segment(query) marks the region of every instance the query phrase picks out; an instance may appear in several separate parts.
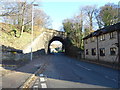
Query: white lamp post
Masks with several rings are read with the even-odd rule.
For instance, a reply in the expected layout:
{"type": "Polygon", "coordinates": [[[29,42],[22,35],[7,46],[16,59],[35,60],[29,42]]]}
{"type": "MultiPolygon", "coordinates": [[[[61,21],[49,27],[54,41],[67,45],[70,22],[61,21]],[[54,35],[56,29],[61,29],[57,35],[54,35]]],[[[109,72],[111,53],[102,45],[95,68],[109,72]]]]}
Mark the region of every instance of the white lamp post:
{"type": "Polygon", "coordinates": [[[31,42],[31,62],[33,59],[33,51],[32,53],[33,49],[32,51],[33,39],[33,33],[34,27],[33,29],[34,23],[34,6],[38,6],[38,4],[32,4],[32,20],[31,33],[32,35],[31,40],[32,44],[31,42]]]}

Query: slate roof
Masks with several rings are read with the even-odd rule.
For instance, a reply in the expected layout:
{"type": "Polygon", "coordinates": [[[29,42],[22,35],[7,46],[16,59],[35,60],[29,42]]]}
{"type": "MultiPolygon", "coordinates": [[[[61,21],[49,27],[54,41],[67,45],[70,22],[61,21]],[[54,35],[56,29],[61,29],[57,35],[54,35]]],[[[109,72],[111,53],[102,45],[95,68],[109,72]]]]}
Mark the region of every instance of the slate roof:
{"type": "Polygon", "coordinates": [[[97,36],[108,33],[116,31],[120,31],[120,22],[117,23],[113,25],[108,26],[101,29],[99,29],[96,31],[91,33],[87,36],[83,38],[84,39],[82,40],[87,39],[91,37],[97,36]]]}

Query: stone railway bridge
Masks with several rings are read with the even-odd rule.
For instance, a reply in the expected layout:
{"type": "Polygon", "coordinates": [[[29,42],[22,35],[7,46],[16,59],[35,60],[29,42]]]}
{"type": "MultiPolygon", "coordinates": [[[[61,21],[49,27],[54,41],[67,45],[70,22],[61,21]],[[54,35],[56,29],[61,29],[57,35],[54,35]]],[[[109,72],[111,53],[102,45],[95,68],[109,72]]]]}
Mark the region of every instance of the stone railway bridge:
{"type": "Polygon", "coordinates": [[[2,60],[14,60],[19,61],[17,60],[22,60],[26,59],[25,60],[30,58],[30,54],[32,50],[33,54],[34,57],[41,55],[48,54],[50,53],[50,44],[54,41],[58,40],[59,41],[63,44],[63,49],[65,50],[65,54],[69,56],[73,56],[74,57],[75,55],[75,58],[77,54],[78,55],[79,50],[71,44],[70,40],[67,37],[66,33],[64,32],[59,31],[50,29],[45,29],[41,34],[30,43],[25,47],[23,48],[25,49],[19,50],[18,50],[10,48],[10,49],[2,46],[2,47],[4,51],[5,49],[5,53],[2,53],[2,60]],[[15,54],[11,52],[13,52],[18,52],[15,54]],[[7,50],[8,53],[6,53],[7,50]]]}
{"type": "Polygon", "coordinates": [[[63,45],[63,48],[66,50],[68,43],[67,45],[66,37],[66,33],[64,32],[51,29],[48,29],[46,30],[40,34],[37,38],[33,40],[33,42],[28,45],[28,46],[23,49],[23,53],[30,53],[32,49],[32,52],[36,52],[39,51],[39,52],[47,54],[50,53],[50,48],[49,47],[52,42],[56,40],[60,41],[63,45]]]}

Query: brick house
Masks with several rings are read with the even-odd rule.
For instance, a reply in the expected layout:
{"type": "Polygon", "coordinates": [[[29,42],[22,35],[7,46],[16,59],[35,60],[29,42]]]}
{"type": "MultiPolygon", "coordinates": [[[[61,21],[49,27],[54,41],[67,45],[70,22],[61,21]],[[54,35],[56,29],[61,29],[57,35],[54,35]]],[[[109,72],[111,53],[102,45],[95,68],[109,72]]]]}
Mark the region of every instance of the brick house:
{"type": "Polygon", "coordinates": [[[94,60],[100,61],[111,62],[117,62],[119,61],[120,51],[119,44],[120,46],[120,22],[118,23],[117,23],[113,25],[108,26],[104,28],[98,30],[94,32],[83,38],[84,42],[84,49],[85,59],[94,60]]]}

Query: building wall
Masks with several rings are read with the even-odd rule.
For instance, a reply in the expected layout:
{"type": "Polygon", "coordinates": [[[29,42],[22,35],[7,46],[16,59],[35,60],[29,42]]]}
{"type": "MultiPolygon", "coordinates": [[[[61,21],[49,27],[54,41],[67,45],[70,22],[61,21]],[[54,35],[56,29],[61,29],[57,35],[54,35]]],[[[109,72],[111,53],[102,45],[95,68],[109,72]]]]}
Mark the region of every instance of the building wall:
{"type": "Polygon", "coordinates": [[[91,38],[88,38],[87,40],[87,44],[85,40],[84,42],[85,50],[85,57],[86,59],[97,60],[97,52],[96,55],[92,55],[91,52],[92,54],[91,50],[92,48],[96,48],[97,50],[97,39],[98,38],[94,37],[95,39],[94,40],[96,41],[91,42],[91,38]],[[88,49],[88,55],[86,55],[86,49],[88,49]]]}
{"type": "Polygon", "coordinates": [[[116,31],[112,32],[114,33],[115,37],[111,39],[110,38],[110,34],[109,36],[110,33],[105,34],[105,40],[100,40],[100,37],[102,36],[98,36],[98,51],[97,48],[97,37],[95,37],[95,41],[93,42],[91,42],[91,39],[92,37],[84,40],[85,54],[85,59],[94,60],[98,60],[98,54],[99,56],[99,60],[101,61],[114,62],[114,61],[117,62],[118,61],[118,57],[116,60],[116,58],[118,54],[118,49],[116,45],[114,44],[117,43],[118,43],[117,32],[116,31]],[[110,55],[110,48],[111,48],[114,47],[116,48],[116,55],[110,55]],[[105,56],[100,56],[100,48],[105,48],[105,56]],[[96,55],[92,55],[92,50],[90,49],[95,48],[96,48],[96,55]],[[90,54],[86,55],[86,49],[88,49],[89,53],[90,54]],[[87,40],[87,44],[86,45],[86,40],[87,40]]]}
{"type": "MultiPolygon", "coordinates": [[[[100,41],[100,37],[99,35],[98,40],[99,44],[98,42],[99,50],[101,48],[105,48],[105,56],[99,56],[99,60],[110,62],[118,61],[116,59],[118,53],[118,49],[116,45],[114,44],[118,42],[117,39],[118,41],[117,36],[117,32],[115,32],[117,31],[113,32],[115,36],[114,38],[110,39],[110,33],[105,34],[105,40],[104,41],[100,41]],[[111,48],[114,47],[116,48],[116,55],[110,55],[110,48],[111,48]]],[[[99,55],[100,55],[100,54],[99,53],[99,55]]]]}

